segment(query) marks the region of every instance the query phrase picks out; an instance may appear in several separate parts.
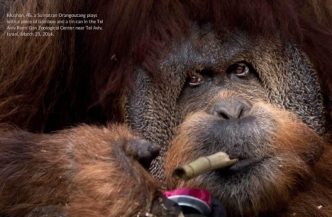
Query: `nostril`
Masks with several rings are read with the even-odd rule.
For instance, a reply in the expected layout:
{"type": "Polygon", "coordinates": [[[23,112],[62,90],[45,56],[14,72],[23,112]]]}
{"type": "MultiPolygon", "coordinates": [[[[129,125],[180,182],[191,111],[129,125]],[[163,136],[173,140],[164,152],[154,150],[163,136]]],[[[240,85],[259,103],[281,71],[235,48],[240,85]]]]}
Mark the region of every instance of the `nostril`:
{"type": "Polygon", "coordinates": [[[223,119],[230,119],[231,117],[231,116],[228,111],[227,108],[228,107],[220,106],[221,105],[217,106],[218,107],[214,108],[213,115],[217,117],[219,117],[223,119]]]}
{"type": "Polygon", "coordinates": [[[230,116],[227,114],[223,112],[220,112],[218,113],[220,117],[226,119],[230,119],[230,116]]]}
{"type": "Polygon", "coordinates": [[[244,112],[244,108],[240,108],[239,114],[237,118],[241,118],[243,116],[244,112]]]}
{"type": "Polygon", "coordinates": [[[238,113],[237,118],[241,118],[247,116],[248,112],[249,112],[250,108],[248,105],[244,104],[241,103],[236,110],[238,111],[238,113]]]}
{"type": "Polygon", "coordinates": [[[245,101],[241,101],[239,102],[240,104],[239,113],[238,118],[240,118],[248,116],[248,114],[249,114],[252,107],[252,106],[249,102],[245,101]]]}

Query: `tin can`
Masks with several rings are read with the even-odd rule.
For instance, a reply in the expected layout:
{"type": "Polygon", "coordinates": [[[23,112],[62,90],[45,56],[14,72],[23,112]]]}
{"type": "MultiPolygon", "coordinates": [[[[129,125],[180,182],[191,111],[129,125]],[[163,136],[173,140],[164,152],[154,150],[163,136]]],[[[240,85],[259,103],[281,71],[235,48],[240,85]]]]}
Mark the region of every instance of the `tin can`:
{"type": "MultiPolygon", "coordinates": [[[[181,189],[177,189],[169,191],[165,191],[164,194],[167,198],[175,202],[185,210],[189,210],[187,209],[194,210],[198,213],[204,215],[209,215],[211,212],[211,198],[210,193],[206,190],[202,189],[188,188],[183,188],[181,189]]],[[[188,214],[190,213],[186,213],[184,214],[188,214]]]]}

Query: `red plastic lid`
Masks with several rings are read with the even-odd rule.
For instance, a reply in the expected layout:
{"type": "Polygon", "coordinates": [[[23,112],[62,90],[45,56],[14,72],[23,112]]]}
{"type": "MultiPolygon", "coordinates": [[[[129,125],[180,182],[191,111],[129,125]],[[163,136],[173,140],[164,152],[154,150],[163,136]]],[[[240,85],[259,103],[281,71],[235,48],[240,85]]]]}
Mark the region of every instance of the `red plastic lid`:
{"type": "Polygon", "coordinates": [[[195,208],[201,212],[203,214],[209,214],[211,211],[211,198],[210,194],[207,190],[201,189],[187,188],[183,188],[181,189],[177,189],[169,191],[165,191],[164,194],[167,198],[172,200],[176,202],[181,206],[181,205],[188,206],[195,208]]]}

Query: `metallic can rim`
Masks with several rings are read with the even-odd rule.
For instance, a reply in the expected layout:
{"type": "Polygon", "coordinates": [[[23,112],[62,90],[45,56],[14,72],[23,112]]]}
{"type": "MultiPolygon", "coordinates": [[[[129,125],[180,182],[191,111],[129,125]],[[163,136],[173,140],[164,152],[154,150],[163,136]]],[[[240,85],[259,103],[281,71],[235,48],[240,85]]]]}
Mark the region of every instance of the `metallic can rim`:
{"type": "Polygon", "coordinates": [[[175,202],[181,206],[185,206],[193,208],[200,212],[201,214],[206,215],[210,214],[211,212],[211,210],[209,206],[203,201],[197,198],[191,196],[181,195],[174,195],[176,196],[171,196],[167,198],[175,202]]]}

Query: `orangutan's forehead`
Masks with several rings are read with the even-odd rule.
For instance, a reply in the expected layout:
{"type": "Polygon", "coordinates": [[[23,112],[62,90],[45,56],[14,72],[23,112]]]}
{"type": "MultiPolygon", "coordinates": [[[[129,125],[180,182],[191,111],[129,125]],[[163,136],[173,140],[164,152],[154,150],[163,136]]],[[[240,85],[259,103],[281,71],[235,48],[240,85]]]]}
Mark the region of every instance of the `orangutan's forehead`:
{"type": "MultiPolygon", "coordinates": [[[[202,26],[193,25],[189,34],[182,37],[174,42],[168,49],[168,50],[161,58],[159,65],[161,71],[166,68],[173,68],[183,72],[190,70],[197,70],[210,69],[219,72],[225,71],[229,66],[235,62],[244,61],[250,61],[250,59],[263,49],[265,53],[268,47],[270,47],[274,55],[278,55],[275,51],[282,48],[282,43],[277,39],[272,39],[268,40],[255,38],[249,36],[244,32],[239,30],[229,31],[220,31],[217,33],[213,28],[211,24],[207,24],[202,26]]],[[[269,58],[268,55],[263,58],[269,58]]]]}

